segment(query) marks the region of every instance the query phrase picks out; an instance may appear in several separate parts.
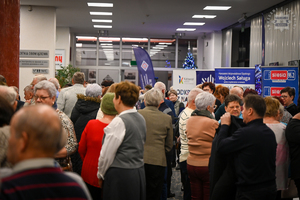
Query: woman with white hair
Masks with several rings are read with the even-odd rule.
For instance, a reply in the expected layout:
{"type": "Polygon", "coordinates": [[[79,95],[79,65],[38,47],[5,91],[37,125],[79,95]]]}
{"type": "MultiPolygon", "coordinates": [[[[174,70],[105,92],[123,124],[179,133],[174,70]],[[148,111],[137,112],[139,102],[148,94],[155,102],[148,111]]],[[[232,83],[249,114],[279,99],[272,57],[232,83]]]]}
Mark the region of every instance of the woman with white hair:
{"type": "Polygon", "coordinates": [[[187,168],[190,180],[191,188],[192,199],[203,200],[209,200],[209,171],[208,167],[209,159],[211,152],[212,142],[215,135],[216,130],[219,125],[212,114],[214,111],[216,98],[211,94],[207,92],[203,92],[198,94],[195,100],[196,110],[192,113],[191,117],[187,120],[186,127],[186,133],[188,140],[188,146],[189,154],[187,160],[187,168]]]}
{"type": "MultiPolygon", "coordinates": [[[[57,114],[58,114],[62,124],[65,133],[67,138],[65,146],[55,155],[56,161],[59,163],[63,170],[68,171],[72,171],[72,165],[70,157],[71,153],[72,154],[76,151],[77,147],[77,142],[73,124],[72,122],[66,114],[58,109],[56,109],[57,114]]],[[[52,107],[55,102],[56,96],[56,89],[53,83],[50,82],[46,80],[37,83],[34,87],[34,95],[35,103],[38,104],[44,104],[48,105],[52,107]]]]}

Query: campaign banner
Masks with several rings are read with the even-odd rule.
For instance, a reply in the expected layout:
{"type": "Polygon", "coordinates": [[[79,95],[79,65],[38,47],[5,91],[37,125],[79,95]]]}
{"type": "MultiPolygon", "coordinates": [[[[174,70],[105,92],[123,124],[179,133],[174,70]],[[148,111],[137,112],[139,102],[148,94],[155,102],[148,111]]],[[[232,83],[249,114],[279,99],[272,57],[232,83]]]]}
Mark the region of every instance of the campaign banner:
{"type": "Polygon", "coordinates": [[[230,89],[235,86],[239,86],[244,88],[242,89],[250,88],[255,89],[255,69],[253,68],[216,68],[215,71],[215,83],[216,85],[220,85],[220,84],[229,88],[230,89]]]}
{"type": "Polygon", "coordinates": [[[196,74],[196,84],[199,85],[197,84],[202,84],[206,82],[210,82],[215,83],[215,71],[198,71],[197,69],[196,74]]]}
{"type": "Polygon", "coordinates": [[[298,85],[298,78],[299,80],[298,73],[298,67],[273,67],[263,66],[262,69],[262,91],[263,97],[268,96],[281,96],[280,91],[284,88],[288,86],[289,86],[295,89],[296,94],[294,99],[294,103],[297,104],[299,86],[298,85]]]}
{"type": "Polygon", "coordinates": [[[144,90],[146,85],[150,84],[148,85],[154,86],[155,82],[155,76],[154,74],[153,67],[151,59],[146,51],[140,47],[133,47],[134,52],[137,64],[139,79],[139,86],[141,86],[144,90]]]}
{"type": "Polygon", "coordinates": [[[178,100],[185,103],[187,102],[187,97],[190,91],[197,85],[196,78],[196,70],[188,69],[189,70],[181,69],[177,69],[179,70],[174,69],[173,72],[173,90],[174,88],[177,92],[178,94],[178,100]]]}

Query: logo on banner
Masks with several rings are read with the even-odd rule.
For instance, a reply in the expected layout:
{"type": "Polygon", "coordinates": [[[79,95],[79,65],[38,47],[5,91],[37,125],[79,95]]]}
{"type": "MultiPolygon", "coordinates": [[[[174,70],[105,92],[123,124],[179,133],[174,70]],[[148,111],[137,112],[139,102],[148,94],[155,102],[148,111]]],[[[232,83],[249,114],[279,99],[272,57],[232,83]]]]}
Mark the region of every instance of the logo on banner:
{"type": "Polygon", "coordinates": [[[179,84],[183,84],[183,76],[182,78],[179,74],[179,84]]]}
{"type": "Polygon", "coordinates": [[[297,23],[296,22],[296,18],[295,13],[293,13],[290,9],[286,8],[285,11],[282,6],[279,12],[281,13],[277,14],[275,13],[278,13],[278,8],[272,10],[267,16],[267,26],[270,31],[271,29],[271,25],[274,25],[274,29],[276,30],[280,30],[281,32],[284,30],[289,30],[290,24],[292,24],[292,28],[295,29],[297,23]],[[292,22],[293,20],[293,24],[292,22]]]}
{"type": "Polygon", "coordinates": [[[266,86],[268,87],[264,87],[264,96],[281,96],[280,91],[285,88],[283,87],[270,87],[266,86]]]}
{"type": "Polygon", "coordinates": [[[143,69],[145,70],[143,71],[147,71],[149,65],[144,61],[143,61],[141,66],[142,68],[143,69]]]}
{"type": "Polygon", "coordinates": [[[265,70],[264,73],[264,80],[272,80],[272,82],[279,82],[294,81],[296,77],[296,73],[295,70],[265,70]]]}

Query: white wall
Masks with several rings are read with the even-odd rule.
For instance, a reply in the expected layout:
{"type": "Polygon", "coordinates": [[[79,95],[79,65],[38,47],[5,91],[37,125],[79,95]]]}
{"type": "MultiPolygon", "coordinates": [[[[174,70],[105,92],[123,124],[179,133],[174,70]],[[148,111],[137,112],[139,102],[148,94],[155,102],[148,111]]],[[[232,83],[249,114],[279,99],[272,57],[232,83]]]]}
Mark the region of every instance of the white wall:
{"type": "MultiPolygon", "coordinates": [[[[45,74],[46,78],[55,77],[55,62],[54,58],[55,54],[56,20],[56,9],[53,7],[37,7],[33,6],[32,11],[28,11],[28,6],[20,6],[20,50],[49,50],[49,58],[27,58],[33,60],[49,60],[49,67],[44,69],[49,69],[49,74],[45,74]]],[[[25,100],[24,99],[23,90],[26,86],[30,84],[34,76],[31,69],[39,69],[42,67],[21,67],[19,73],[19,87],[21,99],[25,100]]],[[[25,59],[24,57],[19,59],[25,59]]]]}
{"type": "Polygon", "coordinates": [[[56,45],[55,49],[60,49],[65,50],[65,62],[64,66],[70,64],[70,32],[69,27],[57,27],[56,30],[56,45]]]}

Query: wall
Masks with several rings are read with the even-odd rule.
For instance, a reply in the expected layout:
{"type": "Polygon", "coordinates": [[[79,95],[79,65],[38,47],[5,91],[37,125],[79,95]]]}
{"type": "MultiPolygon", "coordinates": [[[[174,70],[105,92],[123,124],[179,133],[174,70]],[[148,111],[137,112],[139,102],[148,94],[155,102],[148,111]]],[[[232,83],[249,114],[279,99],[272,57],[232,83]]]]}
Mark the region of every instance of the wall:
{"type": "MultiPolygon", "coordinates": [[[[49,58],[31,58],[29,59],[44,60],[49,60],[49,67],[44,69],[49,69],[49,74],[45,74],[46,78],[54,77],[55,73],[55,66],[54,62],[55,48],[56,26],[56,9],[53,7],[38,7],[32,6],[32,11],[28,11],[28,6],[20,6],[20,50],[49,50],[49,58]]],[[[34,76],[31,69],[40,68],[42,67],[21,67],[19,73],[20,78],[19,83],[20,96],[24,100],[23,90],[26,86],[30,84],[34,76]]]]}
{"type": "Polygon", "coordinates": [[[65,65],[66,67],[69,63],[70,65],[70,31],[68,27],[57,27],[56,30],[56,45],[55,49],[61,49],[65,50],[65,65]]]}

